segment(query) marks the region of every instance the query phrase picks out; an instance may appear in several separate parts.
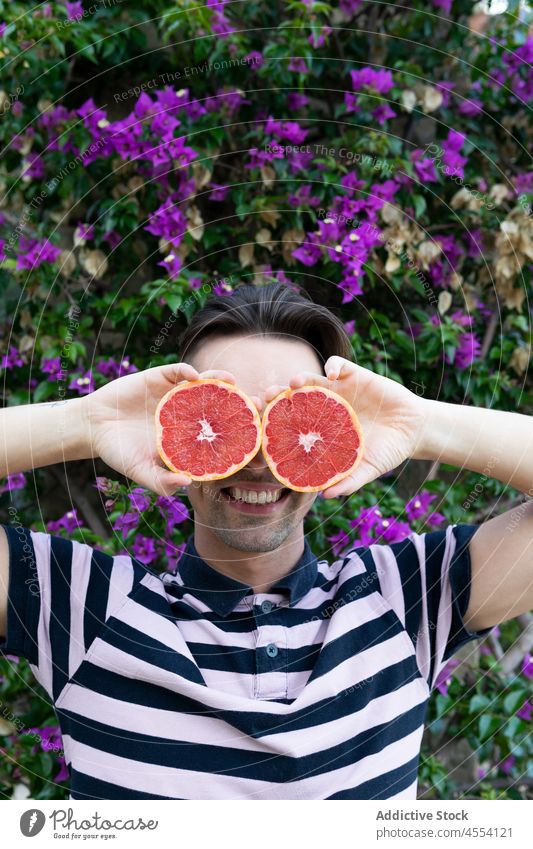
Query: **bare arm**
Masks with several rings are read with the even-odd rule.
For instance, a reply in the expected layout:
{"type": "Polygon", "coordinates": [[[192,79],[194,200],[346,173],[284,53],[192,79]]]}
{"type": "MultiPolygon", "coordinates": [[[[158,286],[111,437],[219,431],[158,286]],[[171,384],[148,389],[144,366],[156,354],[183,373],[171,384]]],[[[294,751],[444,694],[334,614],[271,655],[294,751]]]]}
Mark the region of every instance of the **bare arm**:
{"type": "MultiPolygon", "coordinates": [[[[354,408],[361,422],[365,436],[365,448],[362,461],[353,473],[324,492],[325,497],[349,495],[379,476],[392,470],[408,458],[441,462],[467,469],[501,481],[531,497],[533,493],[533,416],[516,413],[423,399],[396,382],[338,357],[331,357],[325,364],[325,376],[307,373],[295,375],[290,384],[293,389],[306,384],[325,386],[341,394],[354,408]]],[[[466,626],[474,631],[488,628],[533,609],[533,501],[529,502],[483,523],[472,537],[470,548],[472,569],[469,605],[464,617],[466,626]]],[[[273,386],[265,392],[267,402],[283,387],[273,386]]],[[[463,522],[468,523],[466,508],[463,522]]]]}
{"type": "MultiPolygon", "coordinates": [[[[64,401],[8,407],[0,410],[0,477],[6,476],[57,463],[100,457],[113,469],[152,491],[167,496],[191,482],[187,476],[173,473],[164,466],[157,452],[154,416],[156,407],[162,396],[180,381],[210,376],[234,383],[234,376],[224,371],[198,372],[187,363],[176,363],[144,370],[112,381],[89,395],[64,401]]],[[[9,554],[6,533],[0,528],[0,636],[6,637],[9,564],[9,554]]]]}
{"type": "MultiPolygon", "coordinates": [[[[415,458],[436,460],[466,468],[501,481],[519,490],[529,497],[533,496],[533,417],[516,413],[429,401],[425,426],[421,429],[419,446],[414,454],[415,458]]],[[[533,501],[528,500],[521,505],[483,523],[473,536],[470,545],[472,570],[470,600],[464,619],[466,627],[474,631],[498,624],[533,609],[533,501]]]]}
{"type": "Polygon", "coordinates": [[[0,412],[0,478],[17,473],[65,461],[86,459],[93,456],[87,419],[84,398],[73,398],[66,401],[24,405],[4,408],[0,412]]]}

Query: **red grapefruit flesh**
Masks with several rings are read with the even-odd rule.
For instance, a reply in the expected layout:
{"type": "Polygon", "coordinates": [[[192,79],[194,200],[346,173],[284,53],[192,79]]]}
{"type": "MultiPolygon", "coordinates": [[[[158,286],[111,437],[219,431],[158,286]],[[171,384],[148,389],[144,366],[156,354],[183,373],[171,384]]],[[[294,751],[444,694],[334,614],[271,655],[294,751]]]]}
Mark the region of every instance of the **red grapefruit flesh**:
{"type": "Polygon", "coordinates": [[[352,407],[339,395],[330,390],[314,386],[305,386],[298,389],[283,391],[267,405],[262,418],[262,451],[273,475],[286,486],[296,491],[307,492],[323,490],[343,479],[359,465],[364,447],[363,433],[358,419],[352,407]]]}
{"type": "Polygon", "coordinates": [[[180,383],[161,398],[155,413],[157,444],[158,451],[164,463],[170,470],[188,475],[192,480],[201,481],[222,479],[231,475],[246,465],[261,448],[261,421],[256,407],[246,395],[232,384],[218,379],[199,379],[180,383]]]}

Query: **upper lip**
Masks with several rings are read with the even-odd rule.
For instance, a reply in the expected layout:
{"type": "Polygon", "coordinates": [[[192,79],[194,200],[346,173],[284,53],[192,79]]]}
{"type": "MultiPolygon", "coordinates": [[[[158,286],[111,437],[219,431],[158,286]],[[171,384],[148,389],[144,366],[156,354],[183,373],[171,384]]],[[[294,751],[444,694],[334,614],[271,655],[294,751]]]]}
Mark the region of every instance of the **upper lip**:
{"type": "Polygon", "coordinates": [[[233,487],[257,491],[276,491],[286,488],[279,484],[275,484],[262,482],[242,481],[233,481],[222,488],[229,488],[233,487]]]}

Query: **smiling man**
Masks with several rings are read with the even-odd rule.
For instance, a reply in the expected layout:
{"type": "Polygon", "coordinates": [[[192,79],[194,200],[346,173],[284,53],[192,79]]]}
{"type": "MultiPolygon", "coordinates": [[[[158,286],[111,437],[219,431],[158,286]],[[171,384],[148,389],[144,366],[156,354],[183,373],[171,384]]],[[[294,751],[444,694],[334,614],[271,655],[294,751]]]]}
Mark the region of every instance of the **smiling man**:
{"type": "Polygon", "coordinates": [[[338,560],[318,559],[305,539],[304,519],[317,495],[280,488],[260,454],[231,478],[198,484],[163,468],[155,447],[154,412],[160,399],[177,381],[214,376],[236,383],[261,410],[282,388],[313,384],[329,386],[354,406],[365,434],[365,457],[353,474],[323,493],[329,498],[350,494],[409,458],[438,460],[492,476],[530,495],[533,478],[533,421],[527,416],[421,399],[399,384],[351,363],[351,345],[337,317],[293,290],[276,284],[264,287],[241,286],[231,295],[211,298],[180,338],[181,363],[148,369],[111,382],[90,395],[65,402],[11,407],[0,411],[2,474],[12,474],[53,463],[98,458],[137,483],[168,497],[183,485],[194,510],[194,531],[175,572],[158,574],[127,554],[111,556],[87,545],[28,529],[14,510],[11,523],[0,526],[0,629],[3,652],[26,657],[57,712],[74,799],[415,799],[420,746],[429,696],[443,667],[457,648],[533,607],[533,503],[479,525],[458,524],[391,544],[354,547],[338,560]]]}

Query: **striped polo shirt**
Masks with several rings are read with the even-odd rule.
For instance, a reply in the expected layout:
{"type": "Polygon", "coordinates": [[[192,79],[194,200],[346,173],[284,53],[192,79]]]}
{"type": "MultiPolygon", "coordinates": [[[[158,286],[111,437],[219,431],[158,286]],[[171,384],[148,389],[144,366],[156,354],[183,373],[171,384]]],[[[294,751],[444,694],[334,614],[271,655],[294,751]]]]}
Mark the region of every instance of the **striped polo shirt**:
{"type": "Polygon", "coordinates": [[[332,562],[317,559],[306,542],[302,557],[286,576],[262,594],[222,574],[201,559],[191,537],[175,572],[158,573],[126,554],[111,556],[89,545],[21,527],[3,526],[9,539],[10,569],[7,637],[0,650],[27,658],[35,677],[46,690],[58,718],[70,780],[70,799],[416,799],[420,747],[428,698],[445,663],[460,646],[490,631],[469,632],[462,623],[470,592],[469,542],[478,525],[457,524],[425,534],[414,533],[399,543],[358,546],[332,562]]]}

